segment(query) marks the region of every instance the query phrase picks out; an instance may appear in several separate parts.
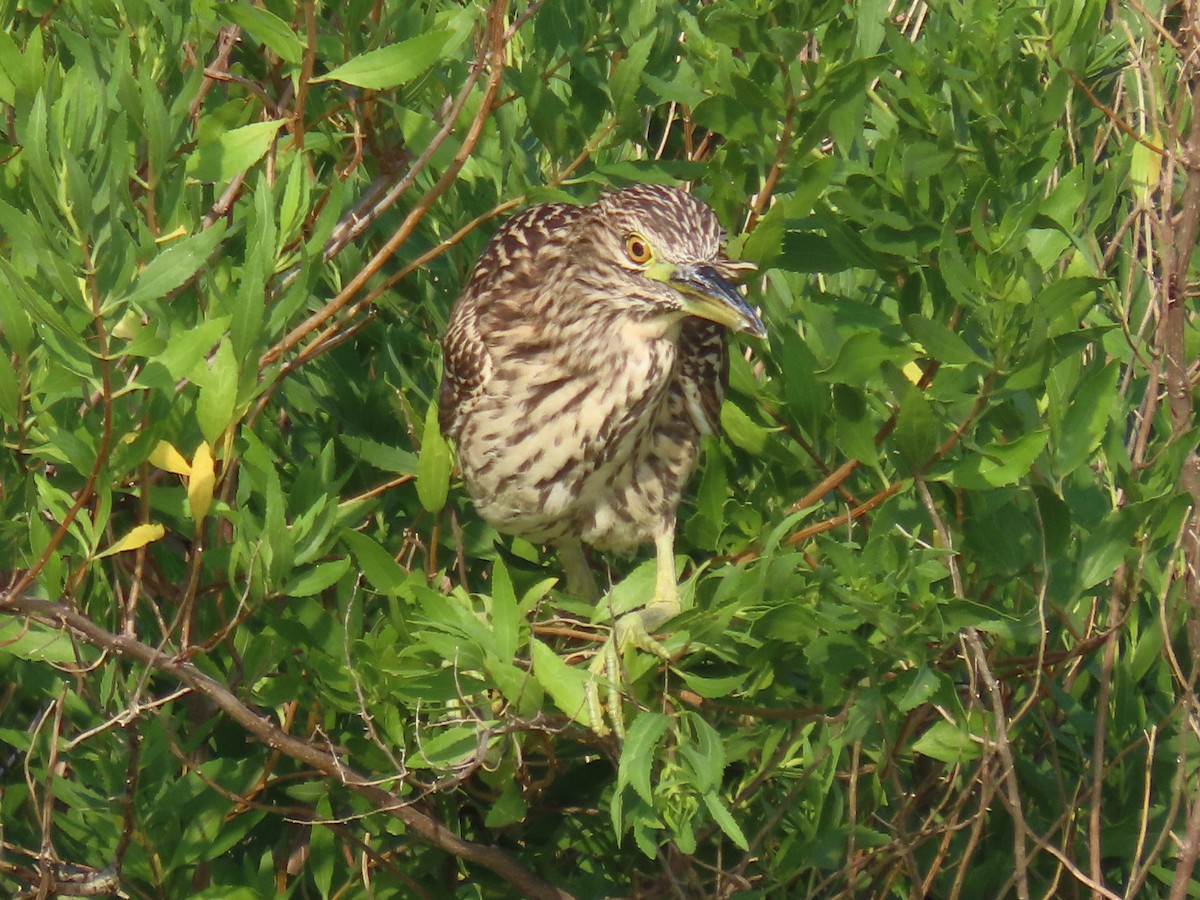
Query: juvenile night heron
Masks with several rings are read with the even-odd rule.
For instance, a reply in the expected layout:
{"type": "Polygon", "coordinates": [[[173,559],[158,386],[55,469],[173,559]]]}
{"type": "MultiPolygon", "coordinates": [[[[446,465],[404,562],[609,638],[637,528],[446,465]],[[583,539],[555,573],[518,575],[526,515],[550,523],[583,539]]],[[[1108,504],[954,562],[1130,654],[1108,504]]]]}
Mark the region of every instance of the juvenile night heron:
{"type": "MultiPolygon", "coordinates": [[[[656,589],[642,609],[619,616],[604,653],[597,655],[588,701],[595,731],[607,732],[594,683],[605,670],[615,680],[617,656],[632,644],[662,656],[665,652],[649,635],[680,612],[673,549],[676,508],[695,463],[701,436],[716,430],[728,364],[724,328],[765,337],[763,322],[730,283],[755,267],[725,256],[722,228],[711,209],[681,189],[655,185],[636,185],[609,193],[588,207],[557,203],[535,206],[509,219],[485,249],[453,309],[444,342],[444,371],[439,400],[440,427],[456,441],[463,480],[481,516],[499,530],[558,548],[571,594],[588,599],[600,598],[581,545],[626,552],[653,540],[657,557],[656,589]]],[[[622,729],[619,698],[613,697],[613,727],[622,729]]]]}

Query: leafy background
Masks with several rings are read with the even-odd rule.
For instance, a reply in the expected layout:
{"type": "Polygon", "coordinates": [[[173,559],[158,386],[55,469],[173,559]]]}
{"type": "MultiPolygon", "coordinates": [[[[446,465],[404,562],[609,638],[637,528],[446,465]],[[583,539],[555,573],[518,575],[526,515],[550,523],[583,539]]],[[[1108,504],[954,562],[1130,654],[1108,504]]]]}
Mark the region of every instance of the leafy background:
{"type": "MultiPolygon", "coordinates": [[[[662,2],[302,3],[0,2],[0,346],[0,702],[0,892],[36,897],[109,892],[131,897],[1199,896],[1200,622],[1194,248],[1200,219],[1200,14],[1195,3],[662,2]],[[630,657],[627,739],[599,738],[574,720],[587,665],[608,620],[557,593],[558,563],[541,548],[494,534],[470,510],[431,418],[445,315],[475,256],[508,212],[545,199],[593,200],[606,186],[637,181],[687,183],[716,210],[760,275],[751,287],[771,340],[738,346],[721,441],[709,444],[680,518],[687,612],[672,625],[676,664],[630,657]]],[[[646,595],[646,559],[596,559],[622,605],[646,595]]]]}

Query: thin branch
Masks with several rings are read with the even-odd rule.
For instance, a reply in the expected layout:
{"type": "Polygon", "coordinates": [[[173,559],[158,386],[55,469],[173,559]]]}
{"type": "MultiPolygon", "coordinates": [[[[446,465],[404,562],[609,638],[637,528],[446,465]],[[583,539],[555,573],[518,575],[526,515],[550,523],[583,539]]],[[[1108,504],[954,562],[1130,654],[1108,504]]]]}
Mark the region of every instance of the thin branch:
{"type": "Polygon", "coordinates": [[[409,802],[379,786],[332,753],[284,731],[240,700],[225,684],[199,670],[195,665],[163,656],[159,650],[129,636],[113,634],[66,605],[12,594],[0,600],[0,612],[33,617],[90,645],[141,664],[184,685],[206,698],[259,742],[338,781],[376,806],[378,810],[400,820],[415,837],[438,849],[491,870],[528,897],[567,900],[572,896],[538,877],[498,847],[469,841],[448,830],[440,821],[413,807],[409,802]]]}
{"type": "MultiPolygon", "coordinates": [[[[263,355],[259,365],[264,368],[295,347],[311,332],[319,328],[347,305],[350,301],[411,236],[433,204],[452,184],[482,135],[484,126],[491,112],[503,76],[505,44],[503,22],[508,0],[496,0],[488,12],[490,40],[484,42],[479,58],[458,100],[461,107],[484,66],[488,67],[489,77],[479,109],[452,160],[432,187],[421,197],[392,236],[337,296],[295,328],[263,355]]],[[[371,212],[357,225],[352,225],[345,240],[350,240],[373,220],[371,212]]],[[[412,180],[406,177],[379,204],[387,204],[389,196],[405,189],[412,180]]],[[[425,165],[420,157],[408,171],[412,177],[425,165]]],[[[440,142],[436,137],[425,152],[430,157],[440,142]]],[[[455,116],[450,115],[447,124],[452,131],[455,116]]]]}

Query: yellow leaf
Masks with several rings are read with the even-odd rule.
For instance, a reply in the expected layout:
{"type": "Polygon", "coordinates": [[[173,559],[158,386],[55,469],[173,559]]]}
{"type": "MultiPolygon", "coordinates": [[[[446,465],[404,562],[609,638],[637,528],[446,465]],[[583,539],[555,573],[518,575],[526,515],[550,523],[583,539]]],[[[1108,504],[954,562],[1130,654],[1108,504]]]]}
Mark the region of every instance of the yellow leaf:
{"type": "Polygon", "coordinates": [[[214,462],[209,444],[204,440],[197,449],[190,466],[191,476],[188,482],[188,501],[193,521],[200,522],[205,517],[211,503],[215,482],[214,462]]]}
{"type": "Polygon", "coordinates": [[[173,445],[166,441],[160,441],[149,456],[149,462],[160,469],[177,474],[186,476],[191,474],[191,467],[186,460],[173,445]]]}
{"type": "Polygon", "coordinates": [[[155,243],[159,244],[163,244],[181,237],[187,235],[187,230],[181,225],[171,232],[161,235],[155,239],[155,243]]]}
{"type": "Polygon", "coordinates": [[[909,362],[903,366],[902,371],[906,378],[914,384],[919,384],[924,374],[922,368],[914,362],[909,362]]]}
{"type": "Polygon", "coordinates": [[[136,526],[127,534],[118,540],[103,552],[97,555],[97,559],[104,558],[122,552],[139,549],[147,544],[161,539],[165,533],[165,529],[163,525],[155,523],[149,523],[136,526]]]}

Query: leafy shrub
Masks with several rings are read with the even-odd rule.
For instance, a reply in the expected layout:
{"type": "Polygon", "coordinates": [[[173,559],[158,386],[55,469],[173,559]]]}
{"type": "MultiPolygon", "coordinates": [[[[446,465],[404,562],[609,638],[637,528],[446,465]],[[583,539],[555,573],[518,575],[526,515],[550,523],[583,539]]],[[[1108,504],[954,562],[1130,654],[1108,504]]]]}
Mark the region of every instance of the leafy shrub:
{"type": "MultiPolygon", "coordinates": [[[[1191,896],[1200,843],[1195,662],[1200,659],[1193,293],[1200,191],[1196,12],[1192,7],[1018,4],[891,8],[879,3],[491,4],[356,2],[327,8],[273,1],[214,4],[7,3],[0,41],[0,345],[12,366],[0,368],[0,887],[34,896],[122,890],[129,897],[378,896],[1191,896]],[[688,181],[731,229],[733,251],[760,266],[752,292],[772,336],[735,354],[721,440],[709,444],[680,518],[686,612],[672,626],[676,664],[630,656],[627,739],[600,739],[572,719],[608,607],[593,612],[557,591],[558,563],[541,548],[493,533],[454,486],[451,451],[435,432],[438,336],[471,263],[504,215],[529,202],[594,199],[607,184],[688,181]]],[[[614,607],[644,599],[652,575],[645,559],[606,559],[614,607]]]]}

